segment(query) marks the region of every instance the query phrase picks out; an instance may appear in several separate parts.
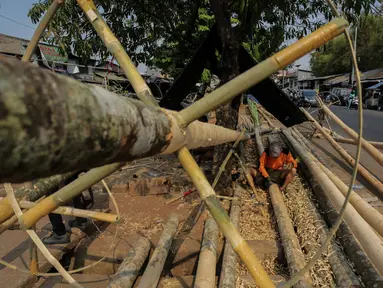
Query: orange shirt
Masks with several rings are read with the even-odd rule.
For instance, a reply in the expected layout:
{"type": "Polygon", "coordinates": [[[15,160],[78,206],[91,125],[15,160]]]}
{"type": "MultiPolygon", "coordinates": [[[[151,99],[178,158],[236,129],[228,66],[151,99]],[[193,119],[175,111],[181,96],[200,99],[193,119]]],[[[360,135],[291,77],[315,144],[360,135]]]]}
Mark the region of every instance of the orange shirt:
{"type": "Polygon", "coordinates": [[[260,159],[260,164],[259,169],[263,177],[267,178],[269,175],[267,172],[266,168],[276,170],[283,170],[284,163],[285,164],[289,164],[289,163],[293,164],[293,168],[297,168],[297,164],[293,157],[291,153],[286,154],[282,152],[278,158],[274,158],[270,156],[268,156],[266,151],[264,151],[261,156],[260,159]]]}

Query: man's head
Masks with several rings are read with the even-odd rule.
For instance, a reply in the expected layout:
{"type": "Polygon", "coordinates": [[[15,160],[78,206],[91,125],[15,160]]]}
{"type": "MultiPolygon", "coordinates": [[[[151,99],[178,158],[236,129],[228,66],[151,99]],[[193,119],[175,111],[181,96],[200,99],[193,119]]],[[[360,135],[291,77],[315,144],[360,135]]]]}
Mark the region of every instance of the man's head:
{"type": "Polygon", "coordinates": [[[274,158],[278,158],[282,152],[282,147],[281,143],[277,142],[273,142],[271,143],[270,144],[269,150],[270,152],[270,156],[274,158]]]}

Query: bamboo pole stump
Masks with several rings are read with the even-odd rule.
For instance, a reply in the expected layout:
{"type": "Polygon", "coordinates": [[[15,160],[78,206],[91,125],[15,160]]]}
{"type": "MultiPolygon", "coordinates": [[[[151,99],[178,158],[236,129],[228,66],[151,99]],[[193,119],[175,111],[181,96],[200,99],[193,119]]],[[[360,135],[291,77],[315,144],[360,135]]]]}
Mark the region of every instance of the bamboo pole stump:
{"type": "Polygon", "coordinates": [[[107,288],[128,288],[132,287],[136,279],[141,268],[145,261],[148,256],[150,250],[151,244],[149,239],[142,237],[138,239],[129,252],[127,256],[121,264],[115,275],[112,278],[107,288]]]}
{"type": "Polygon", "coordinates": [[[218,235],[219,229],[217,224],[214,219],[210,215],[205,222],[204,232],[199,259],[194,287],[199,288],[215,288],[216,273],[217,253],[218,239],[218,235]]]}
{"type": "Polygon", "coordinates": [[[177,230],[179,223],[178,215],[172,214],[169,218],[165,225],[164,229],[161,236],[156,248],[147,266],[139,284],[137,288],[153,288],[157,287],[158,282],[160,278],[168,253],[177,230]]]}
{"type": "MultiPolygon", "coordinates": [[[[222,267],[220,276],[219,287],[222,288],[234,288],[236,283],[236,271],[237,257],[235,252],[229,242],[228,243],[227,239],[224,247],[222,267]]],[[[238,227],[239,218],[240,216],[241,202],[238,200],[234,200],[231,205],[230,212],[230,219],[234,226],[238,227]]],[[[244,191],[241,187],[237,186],[234,192],[234,197],[239,199],[241,195],[244,191]]]]}

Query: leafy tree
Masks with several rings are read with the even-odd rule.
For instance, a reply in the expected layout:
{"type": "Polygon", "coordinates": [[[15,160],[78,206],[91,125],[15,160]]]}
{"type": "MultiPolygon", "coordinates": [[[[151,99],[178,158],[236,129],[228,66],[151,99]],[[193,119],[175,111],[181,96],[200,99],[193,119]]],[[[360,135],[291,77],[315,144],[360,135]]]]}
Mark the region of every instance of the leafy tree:
{"type": "MultiPolygon", "coordinates": [[[[383,16],[371,15],[363,15],[358,22],[357,41],[357,56],[359,68],[362,71],[370,70],[383,67],[383,16]]],[[[351,68],[351,57],[348,45],[343,35],[331,41],[319,52],[313,53],[310,62],[311,67],[316,76],[320,76],[350,72],[351,68]]],[[[351,31],[351,36],[355,35],[355,27],[351,31]]]]}

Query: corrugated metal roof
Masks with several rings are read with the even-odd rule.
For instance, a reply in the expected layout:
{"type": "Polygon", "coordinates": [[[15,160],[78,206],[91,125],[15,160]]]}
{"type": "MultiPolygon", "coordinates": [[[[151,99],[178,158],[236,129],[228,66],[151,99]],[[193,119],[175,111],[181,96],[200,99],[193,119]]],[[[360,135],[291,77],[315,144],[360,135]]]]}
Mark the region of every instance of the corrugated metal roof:
{"type": "Polygon", "coordinates": [[[362,73],[361,78],[361,80],[370,80],[379,79],[383,79],[383,68],[379,68],[379,69],[370,70],[362,73]]]}
{"type": "Polygon", "coordinates": [[[325,85],[333,85],[341,83],[346,82],[349,80],[349,73],[345,74],[344,74],[327,80],[322,83],[325,85]]]}

